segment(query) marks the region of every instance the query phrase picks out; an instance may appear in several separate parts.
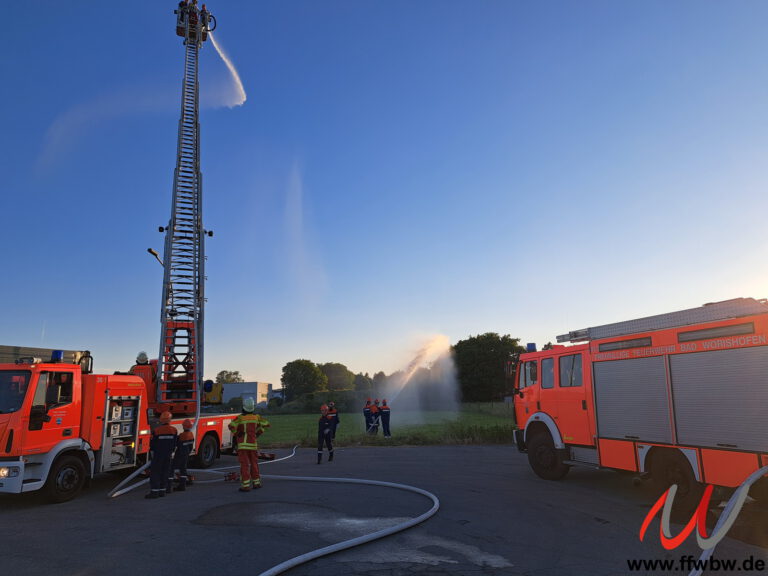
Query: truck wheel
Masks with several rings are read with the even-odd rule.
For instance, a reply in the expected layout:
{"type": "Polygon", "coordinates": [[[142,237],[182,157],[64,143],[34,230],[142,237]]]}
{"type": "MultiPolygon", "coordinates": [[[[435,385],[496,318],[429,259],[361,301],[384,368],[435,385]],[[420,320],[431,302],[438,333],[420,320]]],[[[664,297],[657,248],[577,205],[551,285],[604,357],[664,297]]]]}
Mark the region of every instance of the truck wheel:
{"type": "Polygon", "coordinates": [[[674,484],[678,485],[672,509],[673,515],[688,516],[697,508],[703,495],[705,486],[696,480],[688,460],[679,450],[665,450],[656,454],[651,463],[651,479],[654,492],[660,495],[674,484]]]}
{"type": "Polygon", "coordinates": [[[214,435],[208,434],[202,440],[196,459],[198,467],[203,469],[211,467],[214,463],[218,454],[218,443],[214,435]]]}
{"type": "Polygon", "coordinates": [[[529,463],[534,472],[541,478],[549,480],[558,480],[562,478],[567,474],[570,467],[563,463],[563,458],[560,452],[555,448],[554,443],[549,435],[544,433],[537,433],[528,444],[528,457],[529,463]]]}
{"type": "Polygon", "coordinates": [[[64,502],[72,499],[79,493],[85,482],[86,476],[85,467],[79,457],[71,455],[66,455],[57,459],[52,466],[48,479],[45,486],[45,491],[50,502],[58,503],[64,502]]]}

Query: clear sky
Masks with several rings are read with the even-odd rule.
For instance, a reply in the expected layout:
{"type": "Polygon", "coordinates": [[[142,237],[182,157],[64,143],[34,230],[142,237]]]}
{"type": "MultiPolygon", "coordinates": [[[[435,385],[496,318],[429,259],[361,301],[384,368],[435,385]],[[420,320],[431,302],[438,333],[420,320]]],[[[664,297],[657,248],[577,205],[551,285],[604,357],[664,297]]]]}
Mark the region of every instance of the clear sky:
{"type": "MultiPolygon", "coordinates": [[[[768,3],[761,1],[713,1],[273,0],[212,0],[207,4],[219,22],[215,38],[239,72],[247,98],[242,104],[228,69],[208,42],[200,55],[204,225],[216,234],[207,242],[206,377],[236,369],[248,380],[279,382],[282,366],[295,358],[345,363],[354,373],[403,369],[425,338],[442,333],[452,342],[491,331],[542,344],[569,330],[686,308],[739,296],[768,297],[768,240],[765,223],[768,204],[768,3]]],[[[156,229],[169,221],[184,48],[174,32],[174,1],[140,0],[128,2],[4,0],[4,47],[0,56],[0,210],[3,271],[0,344],[92,350],[97,372],[129,369],[140,349],[155,357],[159,345],[162,269],[145,249],[162,251],[163,237],[156,229]]]]}

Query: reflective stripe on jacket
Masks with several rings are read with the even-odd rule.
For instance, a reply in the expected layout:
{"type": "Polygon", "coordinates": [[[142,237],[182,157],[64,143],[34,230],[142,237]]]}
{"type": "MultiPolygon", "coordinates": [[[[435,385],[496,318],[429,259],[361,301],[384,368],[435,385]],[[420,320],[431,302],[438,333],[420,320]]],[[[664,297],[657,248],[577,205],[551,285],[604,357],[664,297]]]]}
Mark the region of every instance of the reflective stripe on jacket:
{"type": "Polygon", "coordinates": [[[254,450],[258,449],[257,440],[263,429],[270,426],[269,422],[258,414],[245,413],[240,415],[229,424],[229,428],[236,437],[238,450],[254,450]]]}
{"type": "Polygon", "coordinates": [[[173,453],[176,447],[178,431],[174,427],[169,424],[165,424],[157,427],[152,431],[152,435],[150,441],[150,449],[156,458],[160,457],[169,456],[173,453]]]}

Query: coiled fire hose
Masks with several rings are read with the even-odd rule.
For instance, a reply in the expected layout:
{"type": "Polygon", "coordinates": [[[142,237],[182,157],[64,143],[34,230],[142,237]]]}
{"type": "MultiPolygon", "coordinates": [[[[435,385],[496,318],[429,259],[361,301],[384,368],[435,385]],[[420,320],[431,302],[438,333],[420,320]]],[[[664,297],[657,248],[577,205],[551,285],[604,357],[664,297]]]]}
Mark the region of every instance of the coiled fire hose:
{"type": "Polygon", "coordinates": [[[350,483],[395,488],[420,494],[432,500],[433,504],[432,508],[423,514],[400,524],[365,535],[344,541],[306,553],[279,564],[260,574],[260,576],[275,576],[299,565],[321,557],[388,536],[407,529],[423,522],[431,517],[438,511],[440,504],[438,498],[433,494],[427,491],[407,485],[394,483],[361,479],[339,478],[309,477],[300,477],[272,475],[268,475],[264,478],[283,480],[340,483],[350,483]]]}
{"type": "MultiPolygon", "coordinates": [[[[276,576],[306,562],[398,533],[421,523],[433,516],[439,510],[440,502],[435,495],[425,490],[404,484],[363,479],[289,476],[277,475],[262,475],[263,478],[278,480],[314,482],[343,483],[379,486],[407,491],[422,495],[430,499],[433,505],[428,511],[416,517],[382,530],[340,542],[297,556],[279,564],[260,574],[259,576],[276,576]]],[[[148,461],[145,465],[138,469],[116,487],[108,493],[108,497],[116,497],[128,492],[146,483],[147,479],[138,482],[127,488],[120,488],[134,478],[150,465],[152,461],[148,461]]],[[[299,445],[293,447],[291,454],[282,458],[264,462],[261,465],[282,461],[294,456],[299,445]]],[[[238,465],[205,471],[224,475],[224,470],[238,467],[238,465]]],[[[208,483],[221,481],[221,479],[194,482],[196,483],[208,483]]]]}

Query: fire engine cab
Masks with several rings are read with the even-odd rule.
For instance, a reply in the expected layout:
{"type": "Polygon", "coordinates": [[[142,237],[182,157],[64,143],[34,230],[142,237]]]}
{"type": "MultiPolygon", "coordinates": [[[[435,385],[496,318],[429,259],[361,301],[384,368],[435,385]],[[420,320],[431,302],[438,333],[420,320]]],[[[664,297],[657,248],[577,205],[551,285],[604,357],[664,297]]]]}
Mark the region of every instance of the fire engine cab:
{"type": "MultiPolygon", "coordinates": [[[[19,493],[42,490],[52,502],[62,502],[75,497],[88,479],[100,473],[137,467],[146,461],[149,450],[150,419],[155,411],[154,388],[137,375],[126,373],[108,375],[92,373],[92,357],[88,351],[68,351],[0,345],[0,493],[19,493]]],[[[195,450],[197,466],[210,467],[221,452],[232,447],[232,436],[227,426],[235,416],[231,414],[206,414],[198,419],[195,450]]],[[[172,424],[181,430],[184,415],[173,420],[172,424]]]]}
{"type": "MultiPolygon", "coordinates": [[[[570,466],[580,465],[636,472],[662,489],[677,483],[679,500],[697,504],[705,484],[736,488],[752,473],[768,463],[768,307],[766,300],[739,298],[685,310],[574,331],[557,337],[558,345],[521,354],[515,378],[516,443],[520,450],[526,452],[533,471],[544,479],[557,480],[566,475],[570,466]]],[[[768,499],[768,476],[753,486],[749,494],[759,500],[768,499]]]]}

